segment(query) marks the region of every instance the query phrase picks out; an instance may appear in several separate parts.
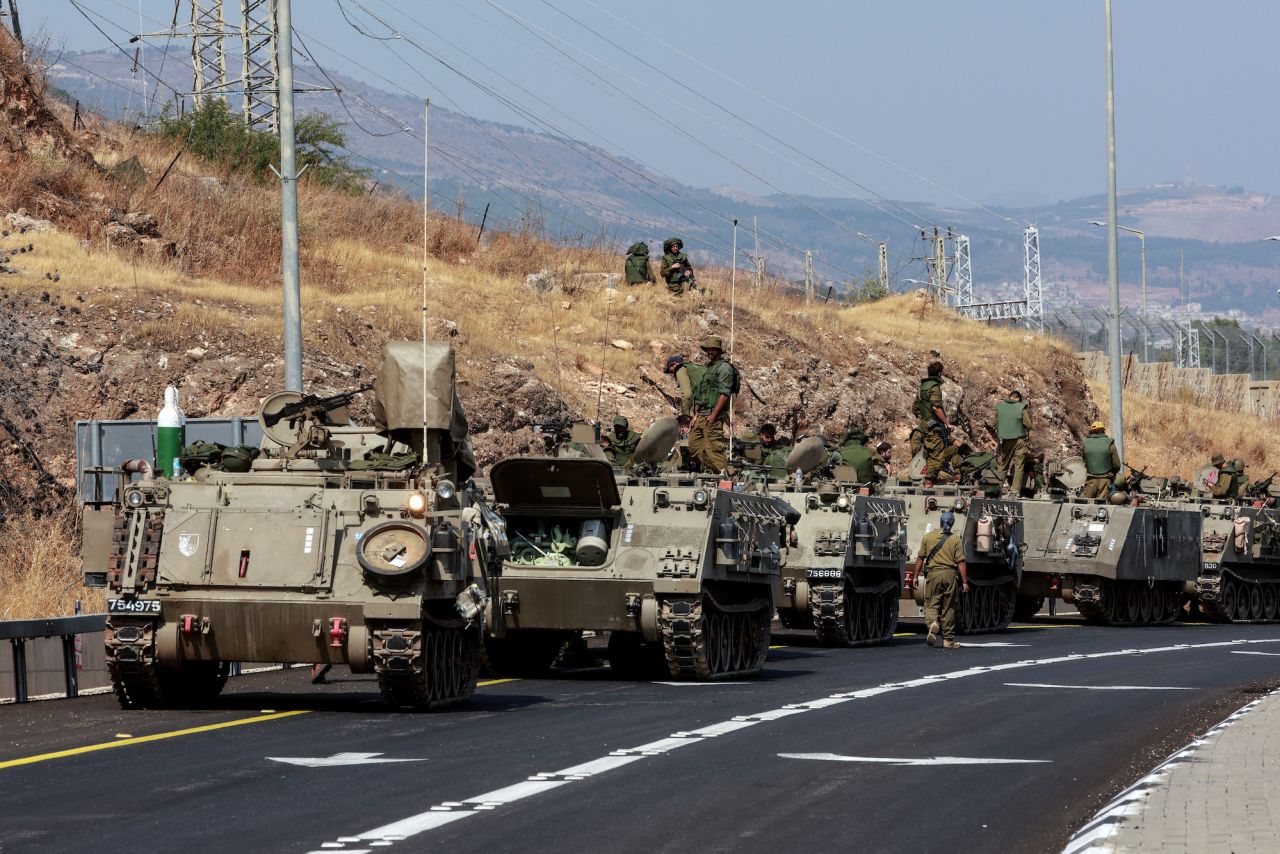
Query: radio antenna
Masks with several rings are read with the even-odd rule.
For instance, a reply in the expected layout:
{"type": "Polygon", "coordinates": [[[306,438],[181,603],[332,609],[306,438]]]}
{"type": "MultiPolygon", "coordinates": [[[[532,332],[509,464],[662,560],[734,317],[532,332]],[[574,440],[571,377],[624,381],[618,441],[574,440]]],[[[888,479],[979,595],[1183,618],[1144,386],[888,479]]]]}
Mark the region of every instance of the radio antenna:
{"type": "Polygon", "coordinates": [[[604,332],[601,344],[601,364],[597,395],[596,424],[597,433],[599,433],[603,390],[603,384],[605,376],[605,366],[607,350],[610,315],[610,310],[614,292],[606,279],[605,289],[606,302],[604,332]]]}
{"type": "MultiPolygon", "coordinates": [[[[729,360],[732,364],[734,353],[735,311],[736,307],[736,281],[738,221],[735,217],[733,221],[732,255],[731,268],[731,296],[730,319],[729,360]]],[[[728,448],[728,461],[731,466],[733,459],[734,425],[734,397],[730,394],[728,420],[729,427],[728,448]]]]}
{"type": "MultiPolygon", "coordinates": [[[[422,221],[423,227],[421,305],[422,347],[422,464],[427,464],[428,447],[428,271],[429,249],[429,189],[428,175],[429,153],[429,97],[424,102],[424,116],[423,149],[424,154],[423,181],[422,221]]],[[[452,416],[452,399],[450,406],[452,416]]]]}

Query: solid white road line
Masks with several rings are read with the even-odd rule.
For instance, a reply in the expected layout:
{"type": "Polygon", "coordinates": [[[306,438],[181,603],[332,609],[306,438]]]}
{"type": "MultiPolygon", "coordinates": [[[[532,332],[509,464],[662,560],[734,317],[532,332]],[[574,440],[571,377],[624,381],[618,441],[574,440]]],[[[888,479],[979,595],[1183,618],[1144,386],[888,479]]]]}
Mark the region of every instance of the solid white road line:
{"type": "Polygon", "coordinates": [[[1036,764],[1047,763],[1052,760],[939,756],[926,758],[900,758],[853,756],[828,753],[778,753],[778,757],[794,759],[881,764],[904,767],[1009,764],[1036,764]]]}
{"type": "Polygon", "coordinates": [[[1031,644],[1014,643],[1010,642],[971,642],[965,641],[961,643],[961,648],[997,648],[1020,647],[1027,647],[1031,644]]]}
{"type": "Polygon", "coordinates": [[[1131,691],[1156,690],[1179,691],[1198,690],[1192,687],[1118,685],[1102,686],[1071,684],[1025,683],[1011,683],[1003,683],[1010,687],[1040,688],[1049,689],[1096,690],[1122,690],[1131,691]]]}
{"type": "Polygon", "coordinates": [[[744,681],[720,681],[708,682],[678,681],[653,681],[651,684],[675,687],[713,687],[729,685],[745,685],[751,683],[744,681]]]}
{"type": "Polygon", "coordinates": [[[666,738],[632,748],[611,751],[607,756],[557,771],[537,773],[522,782],[460,801],[445,801],[415,815],[357,835],[363,844],[376,845],[398,842],[430,830],[592,777],[655,756],[781,718],[894,692],[943,684],[950,681],[1004,671],[1117,657],[1138,656],[1280,642],[1280,638],[1178,644],[1144,649],[1131,648],[1095,653],[1078,653],[990,665],[977,665],[964,669],[839,693],[808,701],[793,703],[755,714],[735,716],[731,719],[693,730],[677,732],[666,738]]]}
{"type": "Polygon", "coordinates": [[[1233,650],[1232,653],[1237,654],[1259,655],[1266,656],[1280,656],[1280,653],[1253,651],[1233,650]]]}

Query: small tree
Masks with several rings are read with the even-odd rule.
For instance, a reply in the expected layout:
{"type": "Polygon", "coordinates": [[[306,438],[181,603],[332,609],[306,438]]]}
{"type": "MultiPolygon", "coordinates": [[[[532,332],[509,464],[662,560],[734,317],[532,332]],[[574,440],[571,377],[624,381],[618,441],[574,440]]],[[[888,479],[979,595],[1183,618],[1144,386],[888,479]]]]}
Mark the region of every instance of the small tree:
{"type": "Polygon", "coordinates": [[[848,290],[848,302],[855,304],[875,302],[889,295],[889,289],[882,284],[878,275],[871,270],[867,270],[860,276],[855,276],[850,282],[848,290]]]}

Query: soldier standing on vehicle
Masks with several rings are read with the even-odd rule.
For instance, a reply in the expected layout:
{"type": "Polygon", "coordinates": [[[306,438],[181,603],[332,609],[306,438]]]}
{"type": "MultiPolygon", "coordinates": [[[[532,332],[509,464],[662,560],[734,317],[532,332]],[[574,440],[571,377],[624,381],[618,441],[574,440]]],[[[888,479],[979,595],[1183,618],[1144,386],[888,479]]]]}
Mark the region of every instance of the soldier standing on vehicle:
{"type": "Polygon", "coordinates": [[[1012,389],[1007,399],[997,404],[995,408],[995,429],[999,444],[1000,470],[1003,484],[1013,483],[1011,489],[1015,495],[1021,491],[1021,486],[1025,481],[1025,465],[1030,425],[1030,414],[1023,402],[1021,392],[1012,389]]]}
{"type": "Polygon", "coordinates": [[[921,448],[926,455],[925,486],[930,488],[937,479],[942,468],[955,454],[957,450],[949,443],[951,426],[943,410],[943,400],[941,391],[943,364],[936,360],[928,364],[927,375],[920,383],[915,408],[919,420],[918,429],[920,433],[921,448]]]}
{"type": "Polygon", "coordinates": [[[953,649],[961,647],[954,639],[957,619],[957,588],[970,592],[962,538],[951,533],[956,518],[950,509],[941,514],[940,527],[926,534],[922,540],[915,565],[915,574],[925,573],[926,593],[925,619],[927,626],[927,642],[929,646],[936,646],[938,633],[942,633],[944,649],[953,649]]]}
{"type": "Polygon", "coordinates": [[[618,414],[613,420],[613,427],[612,434],[607,434],[603,437],[605,454],[615,466],[626,466],[630,461],[641,438],[639,434],[629,429],[629,422],[627,418],[618,414]]]}
{"type": "Polygon", "coordinates": [[[1105,425],[1100,421],[1094,421],[1090,426],[1089,434],[1083,442],[1082,453],[1086,468],[1087,479],[1082,493],[1083,498],[1108,498],[1115,477],[1121,468],[1121,461],[1113,439],[1105,433],[1105,425]]]}
{"type": "Polygon", "coordinates": [[[687,434],[695,411],[694,396],[694,391],[703,373],[707,369],[705,365],[687,363],[682,355],[674,355],[669,357],[664,368],[664,373],[671,374],[675,379],[680,392],[680,409],[678,418],[683,432],[687,434]]]}
{"type": "Polygon", "coordinates": [[[695,412],[689,434],[689,450],[704,472],[722,473],[727,466],[728,439],[725,428],[733,395],[737,393],[740,382],[737,369],[723,357],[723,345],[720,336],[709,336],[701,346],[708,360],[701,377],[694,389],[695,412]]]}
{"type": "Polygon", "coordinates": [[[691,290],[696,288],[696,280],[694,272],[687,255],[683,250],[683,241],[675,236],[664,241],[663,246],[664,254],[660,269],[660,274],[666,283],[671,295],[681,295],[687,287],[691,290]]]}

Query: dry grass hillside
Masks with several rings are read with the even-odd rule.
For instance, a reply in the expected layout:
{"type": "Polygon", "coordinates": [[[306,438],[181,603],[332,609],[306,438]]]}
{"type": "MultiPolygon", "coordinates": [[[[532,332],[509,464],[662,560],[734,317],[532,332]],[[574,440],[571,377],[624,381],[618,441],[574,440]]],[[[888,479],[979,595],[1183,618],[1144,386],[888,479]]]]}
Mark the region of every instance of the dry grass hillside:
{"type": "MultiPolygon", "coordinates": [[[[254,413],[258,399],[281,385],[277,188],[179,154],[173,145],[94,121],[77,135],[46,125],[70,118],[39,100],[39,81],[23,77],[0,36],[1,139],[24,141],[0,147],[0,349],[0,598],[0,619],[68,611],[78,594],[75,559],[73,424],[76,419],[151,417],[167,383],[179,384],[188,416],[254,413]]],[[[701,271],[702,293],[677,299],[652,286],[607,288],[607,274],[621,272],[619,246],[551,246],[533,233],[487,235],[479,246],[472,228],[441,214],[430,220],[429,316],[433,336],[451,340],[458,349],[461,391],[481,464],[534,447],[533,423],[550,418],[628,415],[639,428],[671,412],[672,382],[660,370],[671,352],[693,357],[707,333],[729,338],[746,384],[734,414],[740,430],[773,420],[787,433],[836,432],[853,422],[894,443],[893,460],[903,465],[916,383],[935,348],[947,366],[946,403],[971,417],[976,443],[990,446],[991,407],[1011,386],[1027,394],[1036,421],[1035,444],[1053,457],[1071,453],[1098,407],[1069,347],[1052,339],[972,323],[906,294],[864,305],[808,304],[774,284],[755,290],[743,275],[733,289],[727,269],[701,271]]],[[[305,383],[317,393],[345,389],[371,376],[384,340],[418,335],[422,272],[420,207],[385,192],[359,196],[302,182],[300,187],[305,383]]],[[[1134,402],[1134,455],[1172,474],[1190,474],[1217,434],[1194,406],[1134,402]]],[[[1280,458],[1270,432],[1241,420],[1238,447],[1259,469],[1280,458]]]]}

